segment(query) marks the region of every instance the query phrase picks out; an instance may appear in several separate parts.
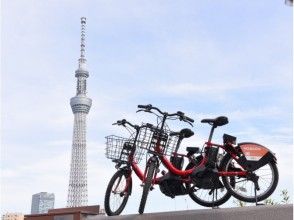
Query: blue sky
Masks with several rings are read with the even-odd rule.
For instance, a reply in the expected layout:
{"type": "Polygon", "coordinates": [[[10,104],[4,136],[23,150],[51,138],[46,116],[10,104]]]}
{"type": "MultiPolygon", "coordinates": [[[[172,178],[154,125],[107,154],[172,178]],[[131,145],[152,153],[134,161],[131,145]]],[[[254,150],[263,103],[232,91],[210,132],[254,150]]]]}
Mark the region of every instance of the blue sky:
{"type": "MultiPolygon", "coordinates": [[[[214,142],[221,142],[222,133],[227,133],[237,136],[239,141],[255,141],[267,146],[277,154],[280,173],[280,181],[277,189],[273,196],[278,201],[281,189],[288,189],[292,196],[293,150],[293,66],[292,60],[293,36],[292,8],[284,5],[284,1],[184,1],[73,1],[3,0],[1,9],[2,29],[1,34],[2,52],[1,65],[1,123],[1,214],[8,211],[30,213],[31,195],[43,191],[56,193],[56,207],[64,207],[66,203],[70,161],[73,117],[68,100],[75,95],[76,78],[73,76],[78,64],[80,37],[80,17],[87,16],[86,43],[86,56],[90,76],[88,80],[88,96],[94,101],[88,117],[87,137],[88,157],[88,177],[89,205],[102,204],[107,183],[115,171],[113,164],[104,157],[104,137],[109,134],[127,134],[121,129],[110,125],[118,119],[126,118],[138,123],[151,117],[135,114],[137,104],[146,104],[151,103],[167,111],[183,111],[196,120],[194,128],[195,135],[185,144],[201,146],[208,136],[209,128],[199,122],[204,117],[228,116],[230,123],[216,130],[214,142]]],[[[146,208],[147,212],[202,208],[194,203],[188,196],[174,199],[167,198],[156,188],[150,195],[146,208]]],[[[137,213],[141,191],[138,181],[124,213],[137,213]]],[[[179,123],[173,124],[175,129],[186,125],[179,123]]]]}

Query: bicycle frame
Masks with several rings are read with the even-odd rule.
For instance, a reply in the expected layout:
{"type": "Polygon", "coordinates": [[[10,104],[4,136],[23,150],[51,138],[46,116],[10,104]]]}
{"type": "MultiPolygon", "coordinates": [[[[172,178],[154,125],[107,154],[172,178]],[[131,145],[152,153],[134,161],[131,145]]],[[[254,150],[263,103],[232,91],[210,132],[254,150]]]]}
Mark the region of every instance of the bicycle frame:
{"type": "MultiPolygon", "coordinates": [[[[158,141],[155,149],[155,153],[158,153],[158,157],[163,164],[168,170],[170,172],[181,177],[182,177],[182,181],[186,183],[190,183],[192,181],[190,177],[190,176],[193,172],[195,170],[199,167],[205,165],[208,159],[206,153],[204,156],[199,165],[187,170],[181,170],[177,168],[171,163],[167,157],[161,154],[160,141],[158,141]]],[[[133,160],[133,155],[131,154],[129,158],[129,161],[131,166],[135,173],[142,182],[144,182],[147,168],[146,167],[144,173],[139,167],[133,160]]],[[[243,171],[231,171],[227,172],[223,171],[218,171],[218,175],[221,176],[244,176],[244,177],[249,173],[245,170],[243,171]]],[[[205,144],[205,148],[215,147],[219,147],[223,149],[233,157],[231,158],[237,159],[237,155],[227,150],[225,146],[223,145],[217,144],[210,142],[206,142],[205,144]]],[[[155,177],[153,180],[153,184],[158,184],[160,181],[160,177],[155,177]]],[[[182,154],[182,156],[187,156],[182,154]]]]}

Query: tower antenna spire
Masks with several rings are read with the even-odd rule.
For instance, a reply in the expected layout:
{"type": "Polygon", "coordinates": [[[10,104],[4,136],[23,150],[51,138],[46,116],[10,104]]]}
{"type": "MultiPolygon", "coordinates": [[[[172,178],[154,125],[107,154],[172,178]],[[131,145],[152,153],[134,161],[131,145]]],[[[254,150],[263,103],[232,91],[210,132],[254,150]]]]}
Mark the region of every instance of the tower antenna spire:
{"type": "Polygon", "coordinates": [[[86,21],[86,17],[81,17],[81,48],[80,53],[81,51],[80,58],[83,59],[85,58],[85,37],[86,21]]]}
{"type": "Polygon", "coordinates": [[[79,67],[80,70],[85,70],[86,68],[85,50],[85,37],[86,23],[86,19],[85,17],[81,17],[81,39],[80,50],[79,67]]]}

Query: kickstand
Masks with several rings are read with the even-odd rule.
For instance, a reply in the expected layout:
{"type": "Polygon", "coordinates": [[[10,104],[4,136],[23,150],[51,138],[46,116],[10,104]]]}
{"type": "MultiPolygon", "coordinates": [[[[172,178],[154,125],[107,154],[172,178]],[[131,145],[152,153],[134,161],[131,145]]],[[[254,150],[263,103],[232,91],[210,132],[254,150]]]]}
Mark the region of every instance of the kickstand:
{"type": "Polygon", "coordinates": [[[258,206],[257,195],[257,193],[256,184],[253,185],[255,185],[254,189],[255,195],[255,202],[256,206],[258,206]]]}
{"type": "Polygon", "coordinates": [[[258,203],[257,196],[257,189],[258,185],[255,181],[254,183],[254,188],[255,198],[255,202],[256,206],[265,205],[262,203],[258,203]]]}
{"type": "Polygon", "coordinates": [[[215,193],[213,191],[213,201],[212,209],[219,209],[219,206],[215,206],[215,198],[216,197],[217,200],[217,197],[217,189],[215,189],[215,193]],[[216,195],[216,196],[215,196],[214,195],[216,195]]]}

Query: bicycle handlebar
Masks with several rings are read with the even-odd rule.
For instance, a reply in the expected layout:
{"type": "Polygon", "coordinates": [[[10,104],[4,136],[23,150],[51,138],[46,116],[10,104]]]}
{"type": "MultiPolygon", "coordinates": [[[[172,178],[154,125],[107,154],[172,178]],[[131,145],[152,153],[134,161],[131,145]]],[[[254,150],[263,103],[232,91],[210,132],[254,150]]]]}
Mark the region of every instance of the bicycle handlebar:
{"type": "Polygon", "coordinates": [[[124,119],[120,120],[116,121],[118,122],[111,124],[114,125],[120,125],[118,126],[123,125],[124,127],[126,123],[127,124],[136,129],[140,128],[139,127],[138,125],[134,125],[126,120],[127,119],[124,119]]]}
{"type": "Polygon", "coordinates": [[[161,110],[156,107],[155,107],[150,104],[146,105],[138,105],[138,108],[142,108],[147,110],[148,111],[153,110],[151,109],[157,110],[160,114],[164,115],[165,114],[169,114],[165,112],[162,112],[161,110]]]}
{"type": "Polygon", "coordinates": [[[141,108],[146,110],[149,111],[153,109],[158,111],[161,114],[168,117],[169,116],[178,116],[180,120],[190,123],[188,122],[193,123],[194,121],[193,119],[187,116],[185,116],[185,114],[183,112],[179,111],[176,113],[174,113],[170,114],[166,112],[162,112],[161,110],[156,107],[155,107],[150,104],[146,105],[138,105],[138,108],[141,108]]]}
{"type": "Polygon", "coordinates": [[[140,126],[139,125],[135,125],[129,122],[125,119],[121,119],[123,120],[118,120],[117,122],[112,124],[113,125],[119,125],[119,126],[121,125],[125,127],[125,124],[128,124],[129,125],[138,131],[140,129],[144,127],[146,127],[156,129],[157,127],[149,123],[144,124],[140,126]]]}

